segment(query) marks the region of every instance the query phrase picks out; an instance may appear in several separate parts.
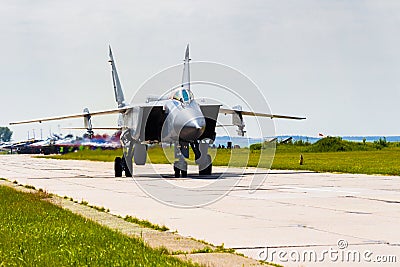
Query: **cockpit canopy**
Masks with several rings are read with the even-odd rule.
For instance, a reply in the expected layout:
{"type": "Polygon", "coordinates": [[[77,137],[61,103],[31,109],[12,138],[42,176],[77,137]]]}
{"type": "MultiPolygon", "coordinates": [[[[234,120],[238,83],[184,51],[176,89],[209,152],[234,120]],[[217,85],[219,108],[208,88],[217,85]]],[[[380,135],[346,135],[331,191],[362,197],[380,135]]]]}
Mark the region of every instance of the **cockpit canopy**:
{"type": "Polygon", "coordinates": [[[179,101],[183,103],[190,103],[194,98],[193,93],[189,90],[183,88],[179,88],[181,89],[177,89],[172,95],[172,98],[179,101]]]}

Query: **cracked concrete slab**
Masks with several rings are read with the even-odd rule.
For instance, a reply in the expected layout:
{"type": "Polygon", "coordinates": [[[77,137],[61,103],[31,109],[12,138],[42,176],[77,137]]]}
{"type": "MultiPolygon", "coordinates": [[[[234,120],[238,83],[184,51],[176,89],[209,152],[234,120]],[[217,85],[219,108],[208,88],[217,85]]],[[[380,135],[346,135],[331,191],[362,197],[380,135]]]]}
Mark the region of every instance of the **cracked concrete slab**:
{"type": "MultiPolygon", "coordinates": [[[[190,209],[182,209],[164,205],[150,197],[140,189],[132,178],[113,178],[113,163],[78,161],[64,161],[33,158],[21,155],[1,155],[0,160],[0,176],[39,188],[43,188],[62,196],[66,195],[79,201],[86,200],[92,205],[107,207],[114,214],[123,216],[130,215],[161,225],[165,225],[183,236],[192,237],[218,245],[222,244],[255,259],[259,259],[265,247],[273,249],[295,249],[299,251],[312,248],[320,252],[330,248],[337,249],[337,241],[343,239],[348,243],[348,249],[368,249],[376,255],[395,255],[400,262],[400,233],[397,229],[400,215],[400,177],[348,174],[337,174],[272,170],[259,190],[251,194],[248,185],[251,173],[258,172],[250,168],[229,194],[220,200],[207,206],[190,209]]],[[[274,258],[275,262],[290,266],[322,264],[313,262],[296,262],[284,261],[274,258]]],[[[204,181],[199,179],[176,179],[173,183],[199,185],[204,181]]],[[[141,182],[152,184],[154,177],[151,174],[140,176],[141,182]]],[[[167,165],[152,166],[165,173],[172,173],[171,166],[167,165]]],[[[224,188],[219,188],[214,191],[206,191],[205,194],[218,194],[224,188]]],[[[235,169],[228,169],[231,173],[230,179],[235,179],[235,169]]],[[[332,264],[328,261],[322,265],[332,264]]]]}

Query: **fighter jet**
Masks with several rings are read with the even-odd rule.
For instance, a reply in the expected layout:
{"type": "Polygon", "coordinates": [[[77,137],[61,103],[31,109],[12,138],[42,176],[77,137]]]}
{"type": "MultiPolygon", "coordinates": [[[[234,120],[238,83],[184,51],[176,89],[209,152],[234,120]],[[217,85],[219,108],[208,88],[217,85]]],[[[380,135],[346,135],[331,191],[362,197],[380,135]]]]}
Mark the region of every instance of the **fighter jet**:
{"type": "MultiPolygon", "coordinates": [[[[270,114],[247,111],[243,111],[240,106],[230,109],[222,108],[222,104],[214,103],[204,103],[197,101],[191,89],[190,76],[190,70],[189,45],[187,45],[185,53],[181,86],[162,96],[149,98],[144,104],[133,106],[126,103],[123,91],[112,52],[109,46],[109,61],[111,65],[111,69],[115,98],[118,108],[103,111],[91,112],[85,107],[83,113],[63,116],[14,122],[10,123],[10,125],[74,118],[84,118],[84,127],[91,135],[93,131],[91,120],[92,116],[112,114],[119,114],[118,127],[114,127],[122,131],[120,141],[124,151],[122,157],[116,157],[114,164],[115,177],[121,177],[124,170],[126,177],[132,177],[133,162],[137,165],[145,165],[147,157],[147,145],[154,143],[168,143],[174,145],[175,159],[173,166],[175,177],[187,177],[187,162],[190,146],[195,156],[195,162],[199,168],[199,175],[212,175],[212,161],[208,151],[210,144],[214,142],[216,135],[215,131],[217,119],[219,113],[232,115],[232,124],[237,127],[238,134],[243,136],[245,134],[243,116],[256,116],[300,120],[306,118],[270,114]]],[[[96,129],[111,129],[108,127],[96,129]]]]}

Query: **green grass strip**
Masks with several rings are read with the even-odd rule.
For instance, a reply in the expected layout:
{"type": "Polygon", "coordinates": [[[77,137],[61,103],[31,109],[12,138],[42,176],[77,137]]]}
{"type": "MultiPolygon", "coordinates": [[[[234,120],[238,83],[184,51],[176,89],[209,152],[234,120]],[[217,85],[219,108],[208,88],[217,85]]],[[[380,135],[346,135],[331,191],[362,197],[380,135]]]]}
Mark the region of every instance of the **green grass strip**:
{"type": "Polygon", "coordinates": [[[181,261],[165,254],[165,249],[152,249],[138,239],[125,236],[117,232],[42,200],[47,195],[40,192],[33,194],[19,192],[9,187],[0,186],[0,266],[194,266],[189,263],[181,261]]]}
{"type": "MultiPolygon", "coordinates": [[[[273,160],[272,169],[307,170],[322,172],[333,172],[388,175],[400,175],[400,148],[396,144],[379,150],[375,149],[352,151],[328,152],[309,152],[308,146],[284,145],[278,145],[275,156],[273,160]],[[299,165],[300,153],[304,158],[304,165],[299,165]]],[[[225,149],[211,149],[210,151],[217,154],[212,165],[217,166],[222,166],[227,165],[241,167],[255,167],[268,168],[272,159],[267,157],[260,160],[260,150],[238,149],[231,150],[225,149]]],[[[49,157],[57,159],[72,159],[102,161],[114,161],[114,157],[122,155],[122,149],[116,150],[84,150],[79,152],[62,155],[54,155],[49,157]]],[[[148,154],[149,162],[158,164],[162,163],[166,164],[170,163],[161,148],[156,146],[148,149],[148,154]]],[[[189,155],[193,158],[192,151],[189,155]]],[[[167,154],[171,152],[167,149],[167,154]]]]}
{"type": "Polygon", "coordinates": [[[141,226],[149,228],[160,231],[167,231],[170,229],[165,226],[166,225],[159,226],[161,225],[154,224],[146,220],[142,220],[135,217],[129,216],[127,215],[124,219],[125,221],[137,224],[141,226]]]}

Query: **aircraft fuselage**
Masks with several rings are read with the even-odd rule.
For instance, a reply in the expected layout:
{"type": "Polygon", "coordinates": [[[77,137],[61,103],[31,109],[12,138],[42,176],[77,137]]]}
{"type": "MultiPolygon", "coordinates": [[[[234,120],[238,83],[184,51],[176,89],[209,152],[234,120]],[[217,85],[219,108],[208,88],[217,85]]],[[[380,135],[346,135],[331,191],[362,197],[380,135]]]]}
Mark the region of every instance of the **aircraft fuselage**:
{"type": "Polygon", "coordinates": [[[205,129],[206,123],[204,116],[198,104],[194,99],[189,102],[182,102],[178,100],[174,99],[170,99],[165,102],[164,109],[167,116],[164,123],[162,133],[162,141],[167,142],[174,142],[181,141],[192,142],[197,140],[203,133],[205,129]]]}

